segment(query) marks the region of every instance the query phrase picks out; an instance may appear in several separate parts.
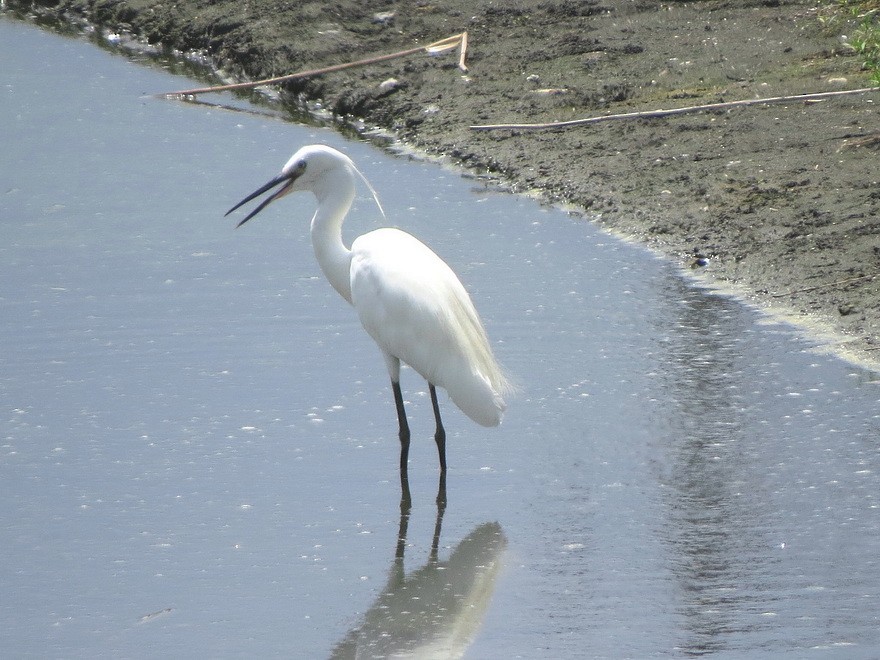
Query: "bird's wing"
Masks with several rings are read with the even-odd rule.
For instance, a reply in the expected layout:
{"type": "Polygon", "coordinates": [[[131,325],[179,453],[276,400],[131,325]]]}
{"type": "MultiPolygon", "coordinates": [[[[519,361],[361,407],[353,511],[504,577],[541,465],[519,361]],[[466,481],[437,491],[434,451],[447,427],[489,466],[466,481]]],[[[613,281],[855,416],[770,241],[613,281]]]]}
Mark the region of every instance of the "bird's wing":
{"type": "Polygon", "coordinates": [[[424,244],[406,232],[390,228],[373,231],[360,237],[353,243],[351,271],[352,301],[366,330],[384,351],[408,364],[430,382],[445,387],[452,395],[453,373],[459,374],[464,367],[481,375],[499,395],[506,387],[506,381],[494,358],[480,319],[464,287],[449,266],[424,244]]]}

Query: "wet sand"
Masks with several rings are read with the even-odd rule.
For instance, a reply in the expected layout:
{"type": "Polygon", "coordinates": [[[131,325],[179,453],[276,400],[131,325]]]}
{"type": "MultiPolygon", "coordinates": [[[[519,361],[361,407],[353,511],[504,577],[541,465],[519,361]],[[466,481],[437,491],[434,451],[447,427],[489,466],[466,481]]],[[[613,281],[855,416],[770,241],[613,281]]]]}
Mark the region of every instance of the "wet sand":
{"type": "MultiPolygon", "coordinates": [[[[880,358],[880,92],[708,111],[662,118],[613,121],[552,131],[472,130],[476,124],[562,121],[600,115],[869,87],[859,61],[840,42],[840,31],[823,28],[812,3],[799,0],[682,3],[525,1],[513,3],[456,0],[404,3],[354,1],[275,3],[268,0],[166,3],[149,0],[65,0],[44,5],[38,12],[73,24],[83,20],[144,42],[201,54],[230,79],[257,79],[361,59],[423,45],[466,30],[469,36],[468,72],[458,70],[456,53],[433,57],[421,54],[287,84],[285,98],[303,108],[320,108],[363,130],[389,132],[407,147],[463,167],[497,185],[568,206],[611,231],[676,260],[709,285],[732,292],[823,337],[823,346],[876,369],[880,358]]],[[[32,11],[31,2],[7,1],[13,10],[32,11]]]]}

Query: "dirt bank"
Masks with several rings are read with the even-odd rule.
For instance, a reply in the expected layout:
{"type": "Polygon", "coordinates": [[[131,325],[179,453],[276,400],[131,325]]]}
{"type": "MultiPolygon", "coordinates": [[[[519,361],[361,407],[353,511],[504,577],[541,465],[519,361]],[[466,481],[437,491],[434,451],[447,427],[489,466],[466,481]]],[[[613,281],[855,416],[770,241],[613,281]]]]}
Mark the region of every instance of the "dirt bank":
{"type": "MultiPolygon", "coordinates": [[[[317,101],[337,114],[361,117],[366,125],[389,129],[414,148],[456,161],[476,172],[500,178],[515,190],[537,192],[548,200],[568,202],[594,215],[603,226],[665,253],[717,283],[734,288],[760,306],[786,312],[804,324],[836,331],[835,350],[878,367],[880,352],[880,92],[802,103],[758,106],[657,119],[611,122],[553,132],[472,131],[471,124],[566,120],[595,115],[870,86],[857,61],[841,45],[839,32],[826,31],[817,19],[814,3],[800,0],[753,0],[650,3],[642,0],[525,0],[507,3],[488,0],[281,2],[277,0],[205,0],[171,3],[161,0],[47,0],[38,11],[91,22],[182,50],[199,50],[230,75],[261,78],[402,50],[467,30],[470,42],[467,75],[457,69],[455,55],[433,58],[421,55],[324,76],[287,88],[301,100],[317,101]]],[[[35,11],[31,2],[6,1],[13,10],[35,11]]]]}

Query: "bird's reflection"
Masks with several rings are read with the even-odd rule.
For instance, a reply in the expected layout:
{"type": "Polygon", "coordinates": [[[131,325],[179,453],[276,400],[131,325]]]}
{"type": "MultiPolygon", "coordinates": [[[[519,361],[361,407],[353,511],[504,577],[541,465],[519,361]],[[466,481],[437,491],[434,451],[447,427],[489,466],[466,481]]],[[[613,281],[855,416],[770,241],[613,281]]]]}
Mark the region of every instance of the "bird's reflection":
{"type": "Polygon", "coordinates": [[[386,585],[358,625],[336,646],[331,655],[333,659],[370,657],[460,658],[472,641],[481,624],[493,592],[506,542],[501,526],[495,522],[480,524],[454,548],[446,561],[439,561],[438,550],[443,518],[446,507],[446,474],[441,475],[437,495],[437,514],[429,559],[426,565],[406,575],[404,568],[404,559],[411,508],[411,500],[407,476],[401,474],[400,522],[395,554],[386,585]]]}

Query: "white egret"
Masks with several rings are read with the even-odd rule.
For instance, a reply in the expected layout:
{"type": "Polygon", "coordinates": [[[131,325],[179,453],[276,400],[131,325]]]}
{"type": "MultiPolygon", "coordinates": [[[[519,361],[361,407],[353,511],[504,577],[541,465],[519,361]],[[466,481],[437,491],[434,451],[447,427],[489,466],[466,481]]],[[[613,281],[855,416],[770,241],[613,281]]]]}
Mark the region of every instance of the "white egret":
{"type": "Polygon", "coordinates": [[[427,380],[436,422],[435,440],[438,448],[441,474],[446,471],[445,436],[435,386],[446,389],[454,403],[471,419],[484,426],[498,426],[506,406],[503,395],[511,388],[490,347],[482,322],[465,288],[449,266],[422,242],[402,230],[384,227],[355,238],[350,249],[342,241],[341,228],[355,196],[356,174],[369,184],[348,156],[325,145],[310,145],[299,149],[282,168],[281,173],[231,208],[226,215],[273,188],[279,188],[238,223],[239,227],[274,201],[294,191],[312,191],[319,205],[311,221],[311,236],[316,258],[325,276],[338,293],[356,309],[363,326],[382,351],[391,380],[399,426],[401,475],[406,475],[410,435],[400,384],[400,365],[402,360],[427,380]]]}

